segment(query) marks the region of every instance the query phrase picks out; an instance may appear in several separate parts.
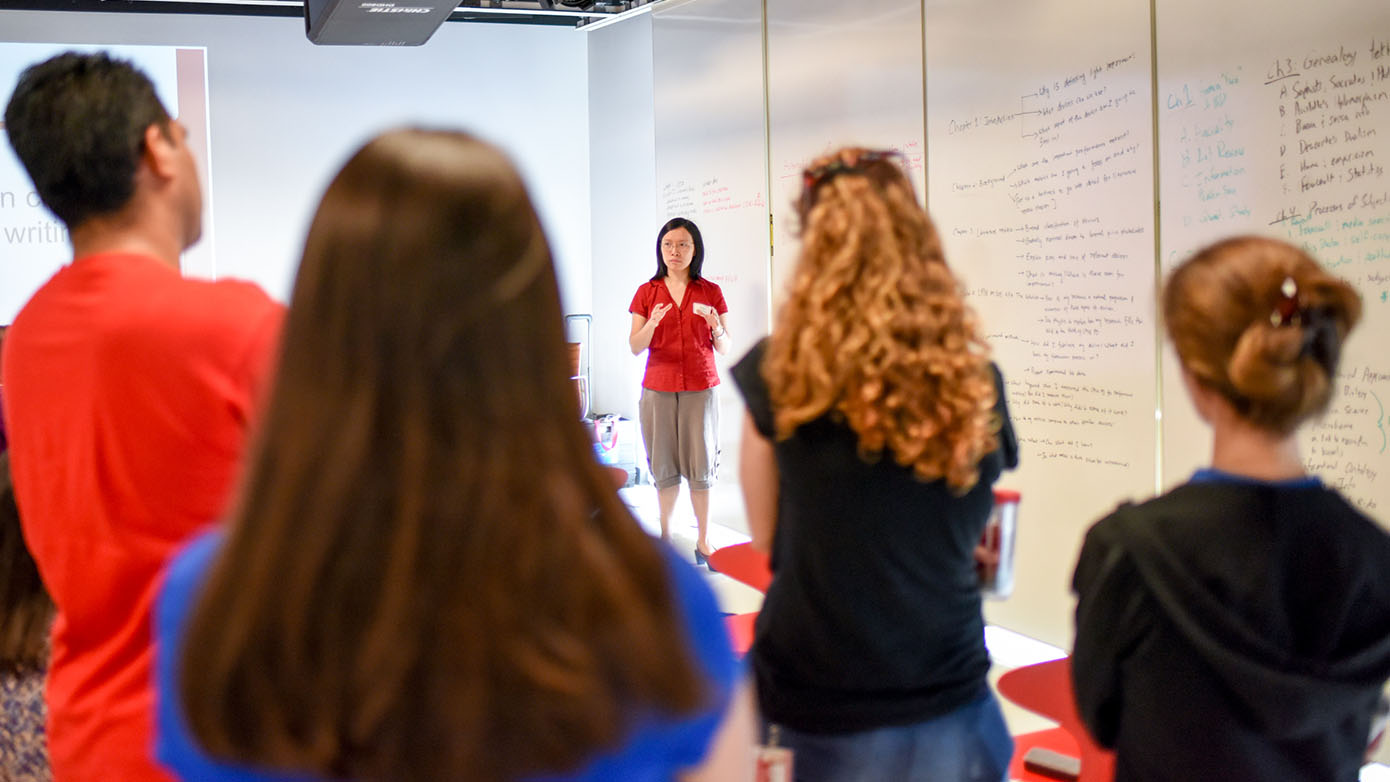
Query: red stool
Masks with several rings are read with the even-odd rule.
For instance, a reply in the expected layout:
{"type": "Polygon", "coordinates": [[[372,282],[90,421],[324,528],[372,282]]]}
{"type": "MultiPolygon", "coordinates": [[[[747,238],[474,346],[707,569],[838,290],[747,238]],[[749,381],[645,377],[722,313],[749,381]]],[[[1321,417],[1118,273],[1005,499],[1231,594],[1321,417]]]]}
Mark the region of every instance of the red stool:
{"type": "Polygon", "coordinates": [[[1078,782],[1112,782],[1114,775],[1114,754],[1094,743],[1076,708],[1072,688],[1070,658],[1062,658],[1038,664],[1014,669],[1002,675],[997,684],[999,692],[1015,704],[1059,723],[1059,728],[1015,737],[1016,749],[1011,769],[1014,779],[1046,781],[1054,779],[1023,769],[1023,756],[1031,747],[1042,747],[1075,757],[1080,755],[1081,767],[1078,782]]]}
{"type": "Polygon", "coordinates": [[[759,612],[725,616],[725,622],[734,650],[740,656],[746,655],[751,646],[754,636],[754,624],[759,612]]]}
{"type": "MultiPolygon", "coordinates": [[[[717,549],[707,557],[711,567],[721,573],[764,593],[771,581],[771,574],[767,555],[753,549],[749,542],[717,549]]],[[[758,612],[727,616],[726,623],[734,648],[739,655],[746,655],[753,641],[754,625],[758,612]]]]}
{"type": "Polygon", "coordinates": [[[765,593],[772,579],[768,556],[752,547],[751,542],[724,547],[716,550],[708,556],[709,563],[716,570],[761,592],[765,593]]]}

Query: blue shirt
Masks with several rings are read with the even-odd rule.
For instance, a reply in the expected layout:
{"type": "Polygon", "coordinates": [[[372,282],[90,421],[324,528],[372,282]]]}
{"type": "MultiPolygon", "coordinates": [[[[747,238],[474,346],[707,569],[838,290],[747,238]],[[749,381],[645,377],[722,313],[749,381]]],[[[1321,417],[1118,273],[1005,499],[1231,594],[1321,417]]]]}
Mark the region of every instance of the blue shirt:
{"type": "MultiPolygon", "coordinates": [[[[547,782],[599,782],[606,779],[639,782],[667,782],[679,771],[697,766],[708,752],[715,733],[730,703],[733,689],[742,673],[713,595],[699,574],[665,545],[674,594],[694,653],[716,696],[709,709],[680,719],[654,718],[641,721],[621,748],[595,759],[578,774],[546,777],[547,782]]],[[[156,694],[155,757],[179,778],[201,782],[269,782],[318,780],[316,776],[255,768],[210,757],[200,749],[190,731],[178,695],[178,654],[190,613],[223,541],[221,532],[210,532],[194,540],[170,562],[156,610],[156,694]]]]}
{"type": "Polygon", "coordinates": [[[1311,475],[1279,480],[1265,480],[1224,471],[1209,467],[1197,469],[1188,481],[1192,483],[1219,483],[1257,485],[1264,485],[1280,488],[1298,489],[1303,488],[1321,488],[1323,484],[1319,477],[1311,475]]]}

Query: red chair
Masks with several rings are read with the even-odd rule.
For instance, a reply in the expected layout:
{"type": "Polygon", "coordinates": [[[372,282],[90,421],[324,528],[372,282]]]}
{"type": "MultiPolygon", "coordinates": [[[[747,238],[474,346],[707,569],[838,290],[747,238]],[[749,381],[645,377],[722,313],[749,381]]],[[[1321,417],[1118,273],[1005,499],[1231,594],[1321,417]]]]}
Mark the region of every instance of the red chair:
{"type": "Polygon", "coordinates": [[[1060,723],[1058,728],[1015,737],[1016,750],[1011,769],[1012,779],[1046,782],[1055,778],[1023,769],[1023,757],[1029,748],[1042,747],[1075,757],[1079,755],[1081,762],[1079,782],[1112,782],[1114,775],[1114,755],[1092,740],[1077,710],[1073,696],[1070,657],[1014,669],[1002,675],[996,684],[1000,694],[1019,706],[1060,723]]]}
{"type": "Polygon", "coordinates": [[[759,612],[752,612],[744,614],[730,615],[725,617],[726,626],[735,652],[740,656],[746,655],[752,644],[754,636],[754,624],[759,612]]]}
{"type": "Polygon", "coordinates": [[[765,593],[772,579],[768,556],[752,547],[751,542],[724,547],[716,550],[708,556],[709,563],[716,570],[761,592],[765,593]]]}
{"type": "MultiPolygon", "coordinates": [[[[721,573],[764,593],[771,581],[771,574],[767,555],[753,549],[749,542],[717,549],[707,557],[711,567],[721,573]]],[[[758,611],[745,614],[726,616],[726,624],[734,647],[738,654],[745,655],[753,642],[754,626],[758,611]]]]}

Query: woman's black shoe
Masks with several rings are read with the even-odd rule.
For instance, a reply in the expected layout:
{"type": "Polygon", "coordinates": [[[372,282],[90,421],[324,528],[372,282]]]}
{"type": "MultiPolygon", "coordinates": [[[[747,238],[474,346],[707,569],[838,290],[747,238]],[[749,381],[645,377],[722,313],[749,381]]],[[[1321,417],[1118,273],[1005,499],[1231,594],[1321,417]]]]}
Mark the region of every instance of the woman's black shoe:
{"type": "Polygon", "coordinates": [[[704,565],[712,572],[719,572],[709,561],[709,557],[701,553],[697,546],[694,550],[694,557],[697,565],[704,565]]]}

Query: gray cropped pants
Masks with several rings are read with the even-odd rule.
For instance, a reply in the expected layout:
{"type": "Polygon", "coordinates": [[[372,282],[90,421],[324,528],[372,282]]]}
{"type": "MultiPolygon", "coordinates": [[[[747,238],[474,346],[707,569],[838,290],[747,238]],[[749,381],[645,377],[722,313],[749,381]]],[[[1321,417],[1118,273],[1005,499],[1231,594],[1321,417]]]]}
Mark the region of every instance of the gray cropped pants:
{"type": "Polygon", "coordinates": [[[718,406],[714,387],[700,391],[664,392],[643,388],[639,404],[639,419],[653,482],[658,490],[678,485],[684,476],[691,490],[708,490],[714,482],[718,464],[718,406]]]}

